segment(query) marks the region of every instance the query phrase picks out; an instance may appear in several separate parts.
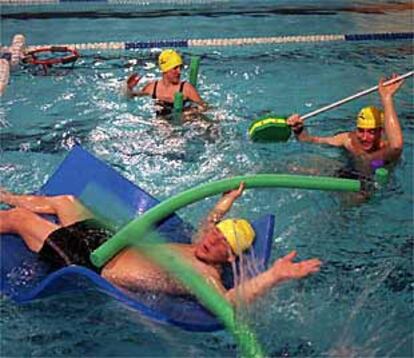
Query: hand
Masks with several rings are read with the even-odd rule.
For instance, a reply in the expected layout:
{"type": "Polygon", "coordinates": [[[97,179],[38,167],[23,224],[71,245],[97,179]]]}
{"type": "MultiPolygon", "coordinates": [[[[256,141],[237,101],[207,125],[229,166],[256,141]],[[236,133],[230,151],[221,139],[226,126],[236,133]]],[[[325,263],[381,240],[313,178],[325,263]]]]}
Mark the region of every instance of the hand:
{"type": "Polygon", "coordinates": [[[390,79],[382,78],[380,79],[378,89],[379,94],[382,100],[391,98],[396,91],[401,87],[404,82],[404,80],[400,80],[391,84],[387,85],[383,85],[387,80],[391,80],[397,78],[398,76],[397,74],[393,74],[390,79]]]}
{"type": "Polygon", "coordinates": [[[304,122],[298,114],[293,114],[287,119],[286,123],[290,126],[292,127],[293,132],[297,135],[299,135],[302,131],[304,127],[304,122]]]}
{"type": "Polygon", "coordinates": [[[142,77],[137,74],[138,73],[134,73],[130,75],[127,80],[127,88],[130,90],[132,90],[137,84],[140,80],[141,78],[142,77]]]}
{"type": "Polygon", "coordinates": [[[319,259],[312,259],[294,263],[293,260],[297,255],[296,251],[292,251],[287,255],[282,258],[277,260],[273,265],[271,269],[273,272],[274,278],[279,282],[294,279],[299,279],[307,276],[313,273],[318,272],[322,263],[319,259]]]}
{"type": "Polygon", "coordinates": [[[236,189],[229,191],[223,194],[226,196],[233,198],[234,200],[241,196],[244,190],[245,186],[244,182],[241,182],[238,189],[236,189]]]}

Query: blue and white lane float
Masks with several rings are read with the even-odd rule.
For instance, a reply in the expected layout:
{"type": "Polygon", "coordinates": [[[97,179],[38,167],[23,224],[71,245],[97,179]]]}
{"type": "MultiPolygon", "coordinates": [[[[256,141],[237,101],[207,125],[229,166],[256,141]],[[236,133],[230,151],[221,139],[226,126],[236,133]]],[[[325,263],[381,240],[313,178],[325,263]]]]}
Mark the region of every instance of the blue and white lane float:
{"type": "MultiPolygon", "coordinates": [[[[355,34],[308,35],[286,36],[262,37],[228,38],[198,39],[172,40],[139,41],[117,42],[106,42],[67,44],[57,44],[51,46],[65,46],[81,50],[99,50],[103,51],[120,50],[135,50],[165,48],[183,48],[206,47],[215,47],[257,45],[279,44],[298,43],[333,42],[344,41],[350,42],[361,41],[375,41],[408,40],[414,40],[414,32],[387,32],[385,33],[355,34]]],[[[29,51],[37,48],[52,45],[40,45],[36,46],[30,46],[29,51]]]]}

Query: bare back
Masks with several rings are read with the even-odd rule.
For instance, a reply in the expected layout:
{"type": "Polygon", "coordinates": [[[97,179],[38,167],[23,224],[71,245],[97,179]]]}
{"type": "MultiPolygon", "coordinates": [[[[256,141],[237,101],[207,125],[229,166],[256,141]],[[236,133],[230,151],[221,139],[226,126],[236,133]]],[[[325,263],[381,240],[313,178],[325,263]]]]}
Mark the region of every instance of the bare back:
{"type": "MultiPolygon", "coordinates": [[[[181,284],[170,274],[161,268],[142,253],[135,249],[129,248],[122,251],[109,262],[104,268],[102,272],[102,276],[111,282],[128,290],[133,291],[163,292],[173,294],[189,294],[188,290],[181,284]]],[[[220,277],[220,271],[217,267],[209,265],[197,259],[194,255],[194,249],[192,245],[178,244],[167,244],[170,249],[175,253],[179,253],[188,264],[204,277],[211,284],[222,292],[224,292],[220,277]]]]}

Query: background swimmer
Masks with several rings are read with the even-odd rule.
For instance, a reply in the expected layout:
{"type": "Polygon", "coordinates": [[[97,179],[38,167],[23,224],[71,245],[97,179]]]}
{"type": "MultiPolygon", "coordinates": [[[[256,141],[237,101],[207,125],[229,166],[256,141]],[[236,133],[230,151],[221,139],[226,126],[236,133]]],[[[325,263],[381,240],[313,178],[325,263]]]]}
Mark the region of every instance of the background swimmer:
{"type": "Polygon", "coordinates": [[[129,76],[126,83],[126,95],[129,97],[151,96],[155,101],[156,109],[157,116],[169,117],[173,114],[174,104],[174,95],[178,92],[183,94],[184,106],[184,119],[191,119],[191,115],[198,114],[207,110],[207,105],[201,97],[195,87],[190,83],[186,81],[181,81],[181,73],[183,62],[182,58],[175,50],[168,49],[161,52],[158,59],[159,67],[162,73],[162,79],[148,82],[140,90],[133,90],[141,78],[136,72],[129,76]]]}
{"type": "MultiPolygon", "coordinates": [[[[373,106],[366,107],[361,110],[357,117],[356,129],[353,131],[340,133],[333,136],[323,137],[309,135],[304,128],[303,120],[298,114],[294,114],[289,117],[287,122],[292,127],[298,141],[322,144],[345,148],[353,157],[361,159],[364,163],[370,163],[374,160],[382,160],[386,164],[397,161],[401,154],[403,147],[403,136],[399,120],[394,105],[393,96],[402,85],[404,81],[402,80],[384,86],[385,79],[381,78],[378,89],[384,112],[373,106]]],[[[395,73],[391,79],[399,77],[395,73]]]]}

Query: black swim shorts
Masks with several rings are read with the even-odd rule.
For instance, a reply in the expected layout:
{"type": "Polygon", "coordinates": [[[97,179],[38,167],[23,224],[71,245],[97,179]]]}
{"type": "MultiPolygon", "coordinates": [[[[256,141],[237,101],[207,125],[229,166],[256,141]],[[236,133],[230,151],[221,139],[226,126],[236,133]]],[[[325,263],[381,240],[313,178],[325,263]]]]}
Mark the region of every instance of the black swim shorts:
{"type": "Polygon", "coordinates": [[[361,185],[360,193],[361,192],[367,193],[372,191],[373,189],[373,185],[374,181],[372,175],[368,176],[355,169],[350,166],[345,166],[335,171],[334,176],[339,178],[346,179],[351,179],[360,181],[361,185]]]}
{"type": "Polygon", "coordinates": [[[39,253],[41,259],[51,264],[52,269],[56,270],[62,267],[75,264],[86,267],[94,271],[99,273],[101,270],[93,265],[89,257],[92,252],[111,237],[115,233],[104,227],[96,220],[92,219],[87,220],[78,222],[69,226],[60,228],[50,234],[39,253]]]}

